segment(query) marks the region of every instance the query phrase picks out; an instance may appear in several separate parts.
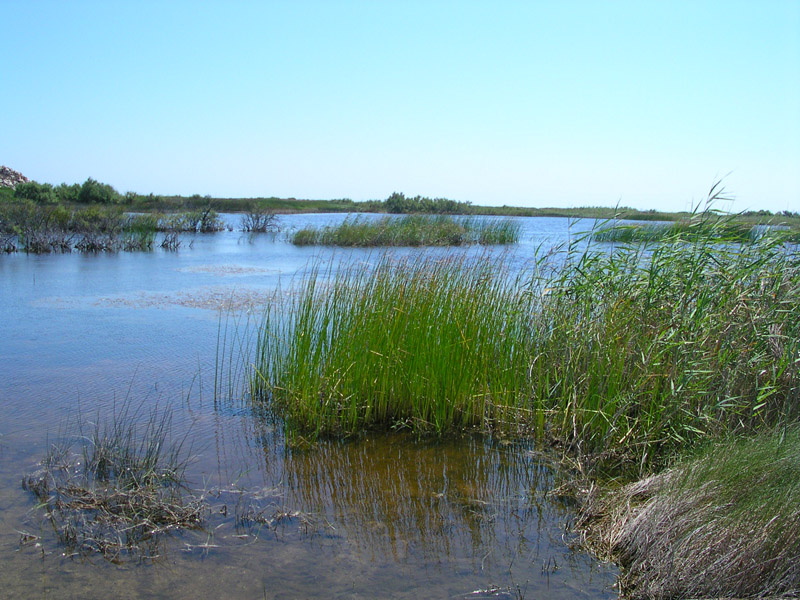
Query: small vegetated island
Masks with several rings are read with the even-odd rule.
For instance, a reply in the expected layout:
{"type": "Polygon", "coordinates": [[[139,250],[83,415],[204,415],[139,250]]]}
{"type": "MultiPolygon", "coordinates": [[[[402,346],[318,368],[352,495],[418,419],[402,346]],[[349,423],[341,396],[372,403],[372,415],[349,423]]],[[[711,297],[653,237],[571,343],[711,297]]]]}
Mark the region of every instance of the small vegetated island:
{"type": "MultiPolygon", "coordinates": [[[[529,271],[511,274],[502,256],[382,256],[369,268],[354,263],[332,273],[319,266],[282,300],[268,306],[261,324],[247,386],[253,401],[275,409],[291,433],[306,438],[355,435],[367,430],[410,429],[421,434],[476,430],[499,436],[533,436],[562,450],[576,468],[574,489],[584,504],[577,530],[584,545],[621,566],[620,593],[631,598],[792,597],[800,592],[800,256],[796,241],[798,215],[722,215],[709,210],[689,215],[656,215],[674,224],[619,226],[611,222],[569,245],[536,258],[529,271]]],[[[510,221],[488,221],[496,230],[453,214],[476,215],[476,206],[397,195],[361,208],[390,213],[425,212],[426,216],[349,218],[338,228],[296,231],[292,243],[355,246],[513,243],[519,234],[510,221]]],[[[176,206],[179,201],[136,196],[82,205],[82,187],[109,190],[91,180],[76,188],[44,188],[45,196],[32,198],[34,188],[23,183],[3,193],[0,217],[3,244],[37,252],[27,225],[45,214],[66,233],[86,210],[101,213],[109,206],[131,212],[176,206]]],[[[230,204],[200,197],[182,200],[184,210],[230,210],[230,204]]],[[[239,209],[270,214],[291,208],[263,198],[239,209]]],[[[25,483],[46,504],[53,492],[30,478],[25,483]]],[[[358,212],[355,202],[337,201],[326,208],[358,212]]],[[[192,504],[185,520],[193,524],[198,509],[192,504]]],[[[715,185],[709,199],[720,200],[721,189],[715,185]]],[[[523,214],[523,209],[507,209],[503,215],[523,214]]]]}
{"type": "Polygon", "coordinates": [[[355,247],[434,246],[457,246],[475,244],[490,245],[518,243],[520,235],[520,226],[509,219],[497,219],[489,220],[473,218],[457,218],[447,215],[430,216],[426,215],[408,215],[401,217],[385,217],[374,221],[359,216],[348,218],[340,225],[321,228],[304,228],[292,233],[291,242],[296,245],[317,245],[355,247]]]}

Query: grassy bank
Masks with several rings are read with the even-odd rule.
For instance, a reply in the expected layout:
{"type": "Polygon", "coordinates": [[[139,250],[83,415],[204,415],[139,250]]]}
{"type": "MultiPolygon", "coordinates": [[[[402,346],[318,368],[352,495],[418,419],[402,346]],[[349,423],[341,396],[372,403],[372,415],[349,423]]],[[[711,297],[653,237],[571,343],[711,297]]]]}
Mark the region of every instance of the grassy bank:
{"type": "Polygon", "coordinates": [[[622,488],[593,495],[579,525],[587,543],[597,553],[618,562],[622,568],[620,587],[624,596],[634,598],[664,598],[775,597],[800,592],[800,428],[794,426],[739,439],[729,439],[706,448],[696,456],[683,459],[672,469],[622,488]]]}
{"type": "Polygon", "coordinates": [[[369,273],[360,265],[332,276],[317,272],[301,284],[289,305],[270,309],[259,342],[258,374],[253,378],[255,394],[284,410],[290,426],[314,432],[352,433],[364,428],[410,426],[420,430],[476,427],[491,431],[522,428],[560,440],[588,466],[615,469],[629,464],[643,470],[663,464],[674,451],[719,435],[752,432],[797,418],[800,265],[779,238],[765,237],[755,244],[719,246],[715,234],[664,237],[656,247],[624,246],[611,251],[574,245],[540,259],[525,277],[510,279],[501,261],[485,258],[476,261],[420,259],[396,262],[387,256],[369,273]]]}
{"type": "Polygon", "coordinates": [[[394,218],[387,217],[376,220],[357,217],[348,218],[340,225],[321,228],[305,228],[292,233],[291,242],[296,245],[317,245],[355,247],[433,246],[454,246],[474,244],[510,244],[519,242],[520,226],[508,219],[500,220],[481,220],[466,218],[458,219],[448,216],[408,215],[394,218]]]}
{"type": "MultiPolygon", "coordinates": [[[[158,246],[172,250],[180,245],[179,233],[203,233],[221,231],[225,226],[218,214],[210,208],[166,214],[156,213],[132,214],[124,212],[122,206],[108,205],[73,206],[42,204],[27,200],[0,204],[0,251],[7,252],[47,253],[52,252],[146,251],[158,246]]],[[[252,210],[242,215],[241,231],[261,232],[277,230],[278,225],[274,213],[252,210]]]]}
{"type": "MultiPolygon", "coordinates": [[[[112,186],[89,178],[82,184],[66,184],[54,185],[32,181],[17,185],[15,189],[0,187],[0,206],[8,202],[31,201],[38,204],[70,206],[83,205],[119,206],[128,212],[160,212],[164,213],[187,212],[209,209],[217,212],[236,213],[258,212],[291,213],[347,212],[352,213],[437,214],[476,216],[560,217],[578,219],[654,221],[675,221],[686,220],[691,216],[691,212],[668,212],[621,207],[584,206],[572,208],[501,206],[482,206],[466,201],[420,196],[407,196],[396,191],[384,200],[377,199],[357,201],[347,198],[326,200],[267,197],[236,198],[194,194],[188,196],[130,192],[120,193],[112,186]]],[[[774,214],[764,209],[733,215],[738,222],[751,225],[764,224],[781,224],[800,232],[800,213],[787,211],[774,214]]],[[[716,184],[709,195],[720,187],[716,184]]]]}

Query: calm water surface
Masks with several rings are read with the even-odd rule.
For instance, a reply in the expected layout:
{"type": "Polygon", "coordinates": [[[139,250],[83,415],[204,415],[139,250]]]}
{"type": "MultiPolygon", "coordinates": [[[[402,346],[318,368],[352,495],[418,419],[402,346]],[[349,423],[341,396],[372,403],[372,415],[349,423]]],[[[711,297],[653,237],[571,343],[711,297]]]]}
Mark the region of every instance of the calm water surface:
{"type": "MultiPolygon", "coordinates": [[[[295,248],[280,237],[225,232],[185,237],[180,251],[92,255],[0,256],[0,597],[20,598],[471,598],[484,597],[613,598],[616,570],[568,547],[564,539],[575,508],[549,495],[559,477],[556,466],[530,443],[467,437],[442,441],[409,439],[402,435],[378,435],[347,442],[323,442],[308,447],[288,444],[279,425],[237,397],[216,397],[213,390],[219,328],[257,318],[260,305],[278,290],[286,291],[314,260],[335,265],[342,259],[370,261],[375,255],[368,251],[295,248]],[[155,407],[171,409],[175,436],[186,436],[195,458],[188,471],[192,486],[213,504],[205,529],[171,536],[162,546],[160,559],[144,564],[121,564],[64,556],[20,482],[23,474],[34,470],[50,443],[82,423],[106,418],[126,399],[146,412],[155,407]],[[268,524],[241,524],[236,517],[249,511],[270,516],[268,524]],[[21,531],[40,536],[40,544],[20,544],[21,531]],[[240,317],[220,317],[220,307],[232,304],[240,317]]],[[[522,269],[540,245],[546,250],[589,226],[560,219],[522,218],[523,241],[506,258],[522,269]]],[[[343,215],[299,215],[282,217],[283,228],[336,223],[343,215]]],[[[437,252],[481,253],[480,248],[437,252]]]]}

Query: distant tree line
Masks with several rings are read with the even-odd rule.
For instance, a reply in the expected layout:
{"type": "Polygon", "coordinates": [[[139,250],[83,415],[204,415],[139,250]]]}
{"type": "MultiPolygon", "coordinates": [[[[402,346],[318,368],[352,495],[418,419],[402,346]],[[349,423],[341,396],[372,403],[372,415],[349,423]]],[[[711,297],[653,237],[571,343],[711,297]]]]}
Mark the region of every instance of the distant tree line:
{"type": "Polygon", "coordinates": [[[386,212],[398,214],[429,213],[427,214],[462,214],[470,212],[471,202],[463,202],[442,198],[432,198],[419,196],[407,197],[402,193],[394,192],[384,202],[384,207],[386,212]]]}
{"type": "Polygon", "coordinates": [[[35,181],[20,183],[14,188],[13,197],[20,200],[28,200],[38,204],[117,204],[122,203],[125,197],[115,190],[111,185],[99,182],[89,177],[83,184],[69,184],[63,183],[57,186],[46,183],[39,183],[35,181]]]}
{"type": "MultiPolygon", "coordinates": [[[[432,214],[467,215],[580,217],[605,219],[612,218],[624,218],[638,220],[676,220],[685,214],[659,212],[652,209],[645,211],[622,207],[540,208],[504,206],[476,206],[468,201],[458,201],[445,198],[433,198],[417,195],[412,197],[395,191],[385,200],[354,201],[347,198],[332,200],[298,200],[294,198],[213,198],[209,195],[167,196],[129,192],[121,194],[111,185],[89,178],[83,183],[53,185],[31,181],[17,184],[15,188],[0,187],[0,202],[17,200],[30,202],[40,205],[121,205],[144,211],[159,210],[163,211],[211,209],[223,212],[238,212],[252,210],[269,210],[279,212],[371,212],[401,214],[432,214]]],[[[787,210],[773,213],[768,210],[740,212],[739,218],[759,221],[774,216],[795,219],[800,218],[800,213],[787,210]]]]}

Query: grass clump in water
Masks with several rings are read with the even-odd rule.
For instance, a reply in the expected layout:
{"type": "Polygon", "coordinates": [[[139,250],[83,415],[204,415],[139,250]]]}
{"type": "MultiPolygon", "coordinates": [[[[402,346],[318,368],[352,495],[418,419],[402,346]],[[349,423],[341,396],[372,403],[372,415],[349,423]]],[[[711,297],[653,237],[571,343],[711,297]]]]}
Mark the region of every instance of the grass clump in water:
{"type": "Polygon", "coordinates": [[[189,459],[180,442],[170,442],[170,413],[152,414],[143,425],[136,426],[139,415],[131,412],[126,402],[110,422],[102,426],[98,423],[89,433],[79,432],[80,448],[76,453],[75,443],[53,445],[42,461],[40,470],[23,478],[22,486],[34,495],[54,529],[58,540],[72,553],[83,556],[99,554],[111,562],[122,562],[127,559],[155,559],[159,554],[159,544],[164,535],[175,530],[199,527],[203,522],[206,503],[186,491],[185,470],[189,459]]]}
{"type": "Polygon", "coordinates": [[[677,237],[701,239],[712,235],[718,242],[737,243],[749,243],[758,239],[764,232],[766,226],[736,221],[734,216],[717,214],[709,211],[694,214],[689,218],[672,223],[646,224],[612,224],[601,227],[591,235],[593,240],[599,242],[624,243],[652,243],[677,237]]]}
{"type": "Polygon", "coordinates": [[[797,254],[778,237],[767,235],[752,244],[723,244],[713,231],[689,238],[677,234],[652,245],[627,245],[612,249],[586,245],[581,240],[536,262],[532,274],[511,277],[499,259],[420,259],[395,262],[385,257],[374,270],[346,269],[327,282],[318,271],[303,283],[289,306],[270,310],[260,336],[253,391],[285,412],[290,423],[306,430],[352,433],[364,428],[402,424],[442,431],[463,427],[494,429],[501,426],[534,427],[538,434],[558,439],[589,468],[650,470],[662,465],[677,450],[720,435],[753,432],[798,419],[800,362],[800,266],[797,254]]]}
{"type": "Polygon", "coordinates": [[[775,597],[788,594],[794,597],[800,590],[800,427],[794,426],[775,432],[763,433],[755,437],[728,441],[712,446],[693,458],[681,462],[673,469],[594,498],[580,525],[591,546],[600,553],[618,560],[623,568],[620,584],[624,596],[632,598],[660,598],[775,597]]]}
{"type": "Polygon", "coordinates": [[[471,262],[463,258],[395,260],[385,255],[372,269],[356,263],[339,271],[329,280],[317,270],[304,281],[283,311],[273,307],[267,314],[259,337],[253,395],[271,401],[286,417],[292,427],[318,433],[351,433],[368,428],[411,427],[418,430],[442,431],[475,427],[489,429],[520,421],[520,401],[528,396],[526,363],[528,355],[527,308],[519,281],[513,280],[497,261],[483,259],[471,262]]]}
{"type": "Polygon", "coordinates": [[[291,236],[292,243],[296,245],[318,245],[351,247],[434,246],[456,246],[472,244],[481,244],[485,245],[518,243],[520,235],[520,225],[509,219],[484,219],[468,218],[456,219],[450,216],[408,215],[401,217],[385,217],[377,220],[360,217],[348,218],[338,226],[300,229],[291,236]]]}

